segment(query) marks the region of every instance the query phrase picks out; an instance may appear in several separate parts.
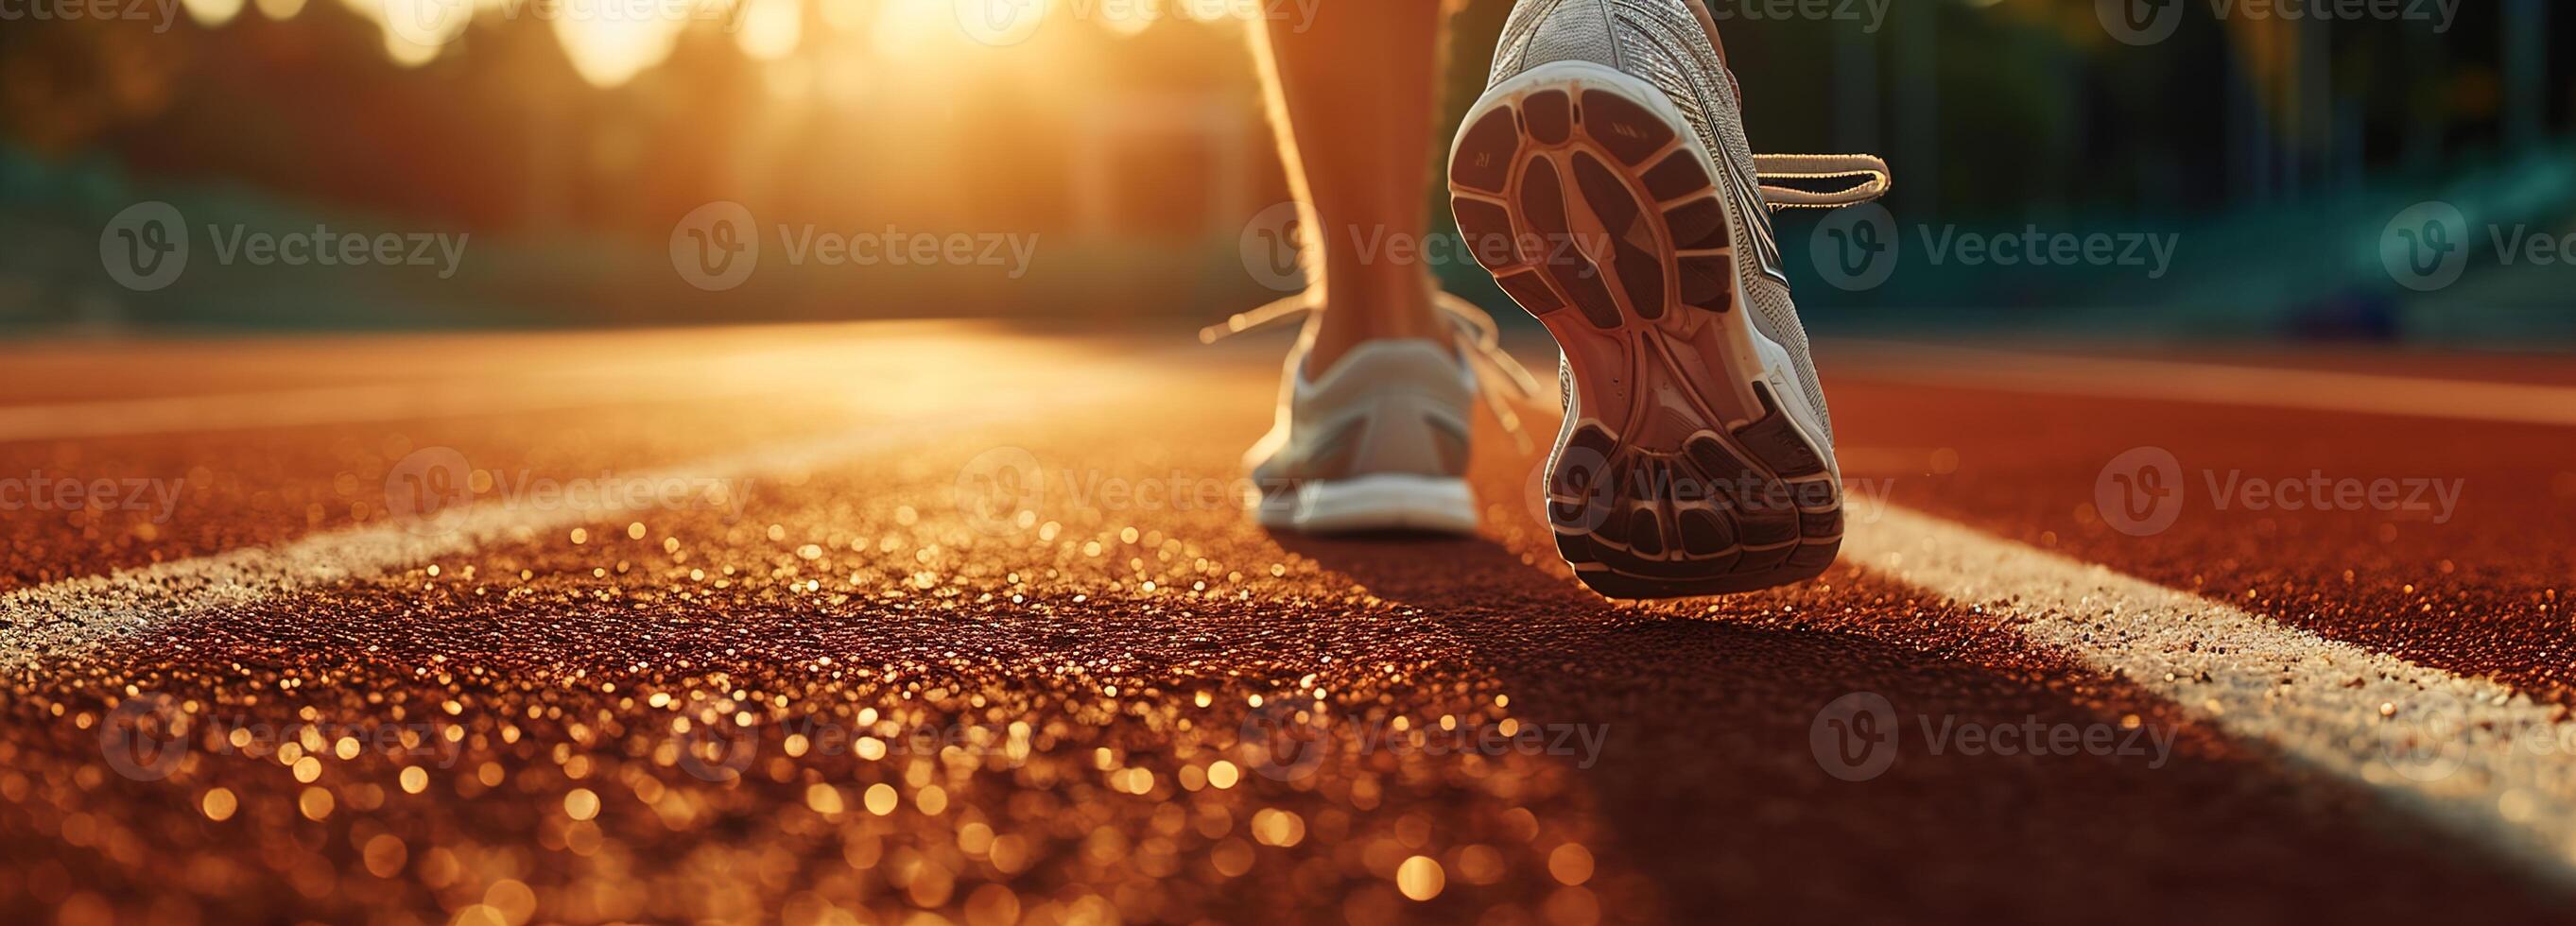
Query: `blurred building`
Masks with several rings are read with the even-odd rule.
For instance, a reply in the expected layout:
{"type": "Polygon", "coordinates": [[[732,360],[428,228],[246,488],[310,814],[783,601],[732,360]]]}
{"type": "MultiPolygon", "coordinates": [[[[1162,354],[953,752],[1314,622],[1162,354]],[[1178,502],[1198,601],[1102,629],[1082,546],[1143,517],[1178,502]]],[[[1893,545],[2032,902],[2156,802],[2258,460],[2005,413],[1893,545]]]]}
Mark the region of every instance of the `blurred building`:
{"type": "MultiPolygon", "coordinates": [[[[947,314],[1208,316],[1262,295],[1234,257],[1246,220],[1285,197],[1243,43],[1244,0],[1054,0],[998,32],[964,18],[1023,10],[1008,0],[669,0],[663,19],[607,17],[604,0],[187,0],[181,22],[11,22],[0,42],[0,231],[0,318],[37,326],[82,317],[213,325],[583,324],[947,314]],[[437,229],[477,235],[473,273],[430,290],[355,274],[288,282],[212,271],[157,293],[124,292],[82,269],[102,223],[136,200],[165,200],[233,222],[437,229]],[[1025,280],[964,273],[767,273],[742,289],[712,294],[675,286],[659,262],[675,221],[714,200],[740,203],[765,225],[1038,235],[1049,258],[1025,280]]],[[[1909,268],[1822,324],[1944,320],[2080,329],[2113,318],[2201,331],[2292,333],[2316,330],[2315,315],[2355,314],[2359,333],[2405,332],[2408,306],[2348,256],[2299,260],[2237,243],[2377,233],[2392,209],[2426,198],[2510,198],[2525,222],[2576,225],[2576,190],[2552,186],[2576,113],[2576,31],[2548,0],[2457,4],[2455,21],[2218,18],[2193,0],[1901,0],[1869,20],[1870,3],[1836,4],[1825,19],[1756,19],[1754,6],[1719,2],[1763,149],[1885,151],[1900,172],[1893,212],[1910,225],[2188,230],[2211,256],[2185,280],[2135,281],[1909,268]],[[2106,17],[2124,2],[2132,13],[2174,9],[2168,32],[2141,44],[2106,17]]],[[[1475,0],[1459,11],[1449,96],[1461,105],[1477,88],[1507,1],[1475,0]]],[[[1460,287],[1482,285],[1470,268],[1448,268],[1460,287]]]]}

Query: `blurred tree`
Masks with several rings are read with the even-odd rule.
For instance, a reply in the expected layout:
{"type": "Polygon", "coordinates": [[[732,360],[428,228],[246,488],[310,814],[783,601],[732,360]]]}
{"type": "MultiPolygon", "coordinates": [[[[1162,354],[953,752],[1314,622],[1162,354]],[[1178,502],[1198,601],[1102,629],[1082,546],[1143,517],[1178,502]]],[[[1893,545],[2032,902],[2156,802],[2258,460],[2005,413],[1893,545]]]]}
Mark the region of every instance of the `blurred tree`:
{"type": "Polygon", "coordinates": [[[105,133],[157,116],[173,100],[176,82],[188,65],[189,38],[177,30],[153,31],[125,22],[82,18],[41,23],[13,22],[0,31],[0,131],[32,150],[58,158],[92,147],[105,133]]]}

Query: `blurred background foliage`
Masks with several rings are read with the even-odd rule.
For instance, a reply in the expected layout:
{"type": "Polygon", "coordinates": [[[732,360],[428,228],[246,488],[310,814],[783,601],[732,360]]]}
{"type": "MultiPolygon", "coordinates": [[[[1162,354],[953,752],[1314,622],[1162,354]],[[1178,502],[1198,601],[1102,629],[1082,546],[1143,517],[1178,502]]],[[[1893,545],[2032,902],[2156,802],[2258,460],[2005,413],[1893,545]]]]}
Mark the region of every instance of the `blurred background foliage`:
{"type": "MultiPolygon", "coordinates": [[[[606,0],[117,0],[132,19],[12,19],[0,28],[0,324],[11,332],[614,325],[972,315],[1094,324],[1141,318],[1207,320],[1269,298],[1239,256],[1247,221],[1286,196],[1244,45],[1244,13],[1300,14],[1292,0],[1051,0],[1032,33],[980,43],[950,0],[664,0],[665,17],[607,16],[606,0]],[[196,226],[468,233],[468,260],[449,280],[408,268],[192,266],[176,286],[139,294],[100,270],[101,228],[129,204],[171,202],[196,226]],[[766,226],[1037,235],[1037,262],[1018,280],[993,267],[764,267],[743,287],[709,294],[682,283],[667,258],[675,221],[713,200],[740,202],[766,226]]],[[[2576,339],[2576,271],[2475,257],[2462,283],[2427,295],[2396,285],[2378,259],[2392,217],[2426,199],[2456,204],[2473,222],[2576,232],[2576,13],[2548,0],[2403,0],[2404,10],[2456,11],[2456,21],[2221,18],[2190,0],[2171,39],[2141,47],[2114,40],[2093,0],[1827,0],[1821,18],[1752,18],[1762,0],[1742,0],[1726,30],[1760,149],[1882,151],[1899,173],[1890,207],[1911,246],[1924,229],[2179,234],[2174,270],[2159,280],[2126,268],[1996,268],[1904,262],[1886,285],[1855,294],[1826,285],[1805,255],[1816,216],[1784,216],[1782,234],[1813,327],[1896,334],[1988,329],[2056,337],[2345,338],[2527,345],[2576,339]]],[[[1471,0],[1456,7],[1447,71],[1452,115],[1475,95],[1509,0],[1471,0]]],[[[1458,290],[1502,304],[1473,266],[1442,267],[1458,290]]]]}

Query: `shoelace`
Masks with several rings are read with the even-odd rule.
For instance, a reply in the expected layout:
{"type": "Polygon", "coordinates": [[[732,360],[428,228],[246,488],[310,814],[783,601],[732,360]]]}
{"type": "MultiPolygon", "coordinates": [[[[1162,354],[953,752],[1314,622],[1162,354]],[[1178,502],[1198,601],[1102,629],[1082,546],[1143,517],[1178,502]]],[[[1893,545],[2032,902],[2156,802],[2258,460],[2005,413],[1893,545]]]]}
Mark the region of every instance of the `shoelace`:
{"type": "MultiPolygon", "coordinates": [[[[1808,181],[1859,178],[1858,182],[1837,190],[1815,191],[1765,183],[1758,189],[1771,208],[1835,208],[1876,200],[1892,189],[1892,173],[1887,164],[1875,155],[1846,155],[1755,155],[1756,174],[1760,180],[1808,181]]],[[[1534,402],[1541,388],[1532,373],[1499,346],[1499,328],[1489,314],[1475,305],[1446,292],[1434,292],[1433,306],[1452,326],[1456,345],[1477,371],[1479,383],[1498,378],[1515,399],[1534,402]]],[[[1232,316],[1223,323],[1202,328],[1199,335],[1202,344],[1307,318],[1317,309],[1302,292],[1232,316]]],[[[1480,389],[1490,410],[1525,453],[1532,446],[1516,412],[1498,390],[1480,389]]]]}
{"type": "Polygon", "coordinates": [[[1862,178],[1860,182],[1842,189],[1822,192],[1767,184],[1760,186],[1760,191],[1767,204],[1775,209],[1796,208],[1834,208],[1867,202],[1884,196],[1892,187],[1892,173],[1884,160],[1872,155],[1851,154],[1847,155],[1758,155],[1754,157],[1756,173],[1760,181],[1793,180],[1803,181],[1862,178]]]}
{"type": "MultiPolygon", "coordinates": [[[[1450,293],[1434,292],[1433,307],[1453,329],[1454,344],[1474,369],[1481,386],[1495,379],[1503,389],[1479,389],[1491,411],[1524,453],[1533,447],[1512,405],[1501,393],[1508,390],[1511,399],[1534,402],[1541,386],[1528,370],[1499,345],[1499,327],[1486,311],[1450,293]]],[[[1306,293],[1298,293],[1230,317],[1223,323],[1201,329],[1200,342],[1211,344],[1228,337],[1280,325],[1291,320],[1303,320],[1317,310],[1306,293]]]]}

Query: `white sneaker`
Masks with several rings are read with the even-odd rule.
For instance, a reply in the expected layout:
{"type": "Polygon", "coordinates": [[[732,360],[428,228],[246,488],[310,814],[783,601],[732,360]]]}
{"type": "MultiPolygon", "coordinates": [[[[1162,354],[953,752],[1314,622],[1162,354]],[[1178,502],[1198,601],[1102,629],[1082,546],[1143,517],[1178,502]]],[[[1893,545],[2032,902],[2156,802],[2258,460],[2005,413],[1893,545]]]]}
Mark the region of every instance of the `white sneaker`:
{"type": "Polygon", "coordinates": [[[1476,388],[1474,373],[1446,345],[1427,339],[1365,341],[1312,380],[1306,375],[1306,344],[1291,354],[1284,380],[1276,426],[1246,456],[1259,497],[1251,503],[1260,523],[1269,528],[1321,533],[1410,530],[1455,533],[1472,533],[1477,522],[1474,500],[1465,478],[1476,388]]]}
{"type": "MultiPolygon", "coordinates": [[[[1503,379],[1495,385],[1525,400],[1536,391],[1528,374],[1499,350],[1491,320],[1471,306],[1444,294],[1434,304],[1458,331],[1454,343],[1423,339],[1389,339],[1363,342],[1317,376],[1307,368],[1311,342],[1302,338],[1288,359],[1274,428],[1246,454],[1255,489],[1247,504],[1264,527],[1315,533],[1406,531],[1465,534],[1474,532],[1478,521],[1474,496],[1466,481],[1474,407],[1482,391],[1476,362],[1490,365],[1503,379]]],[[[1306,316],[1308,308],[1298,296],[1246,314],[1201,333],[1206,341],[1306,316]]],[[[1518,433],[1517,417],[1499,397],[1485,391],[1502,425],[1518,433]]]]}
{"type": "Polygon", "coordinates": [[[1469,112],[1451,157],[1453,208],[1470,248],[1508,293],[1547,327],[1563,351],[1569,405],[1545,482],[1559,550],[1589,586],[1611,597],[1644,598],[1745,591],[1811,578],[1835,560],[1842,534],[1841,487],[1826,407],[1788,289],[1769,215],[1772,207],[1845,205],[1877,197],[1889,186],[1885,163],[1866,156],[1754,157],[1744,139],[1738,91],[1705,8],[1682,0],[1520,0],[1506,24],[1487,91],[1469,112]],[[1805,181],[1863,178],[1850,189],[1823,193],[1760,185],[1765,175],[1805,181]]]}

